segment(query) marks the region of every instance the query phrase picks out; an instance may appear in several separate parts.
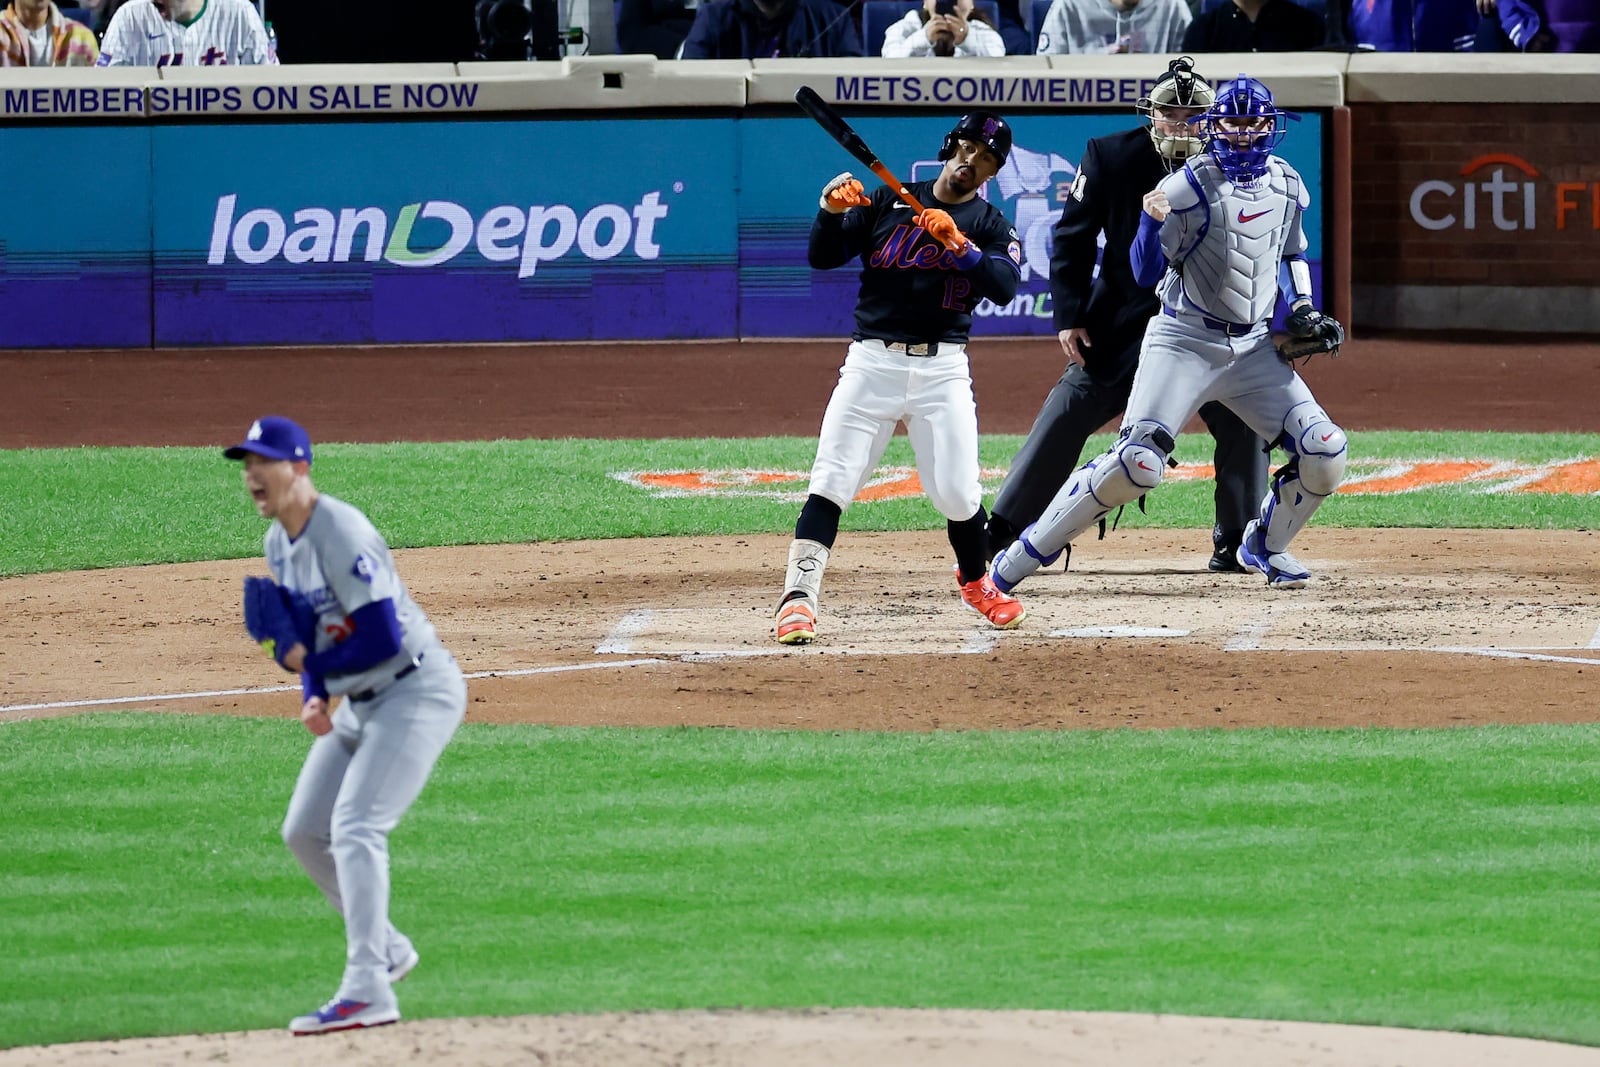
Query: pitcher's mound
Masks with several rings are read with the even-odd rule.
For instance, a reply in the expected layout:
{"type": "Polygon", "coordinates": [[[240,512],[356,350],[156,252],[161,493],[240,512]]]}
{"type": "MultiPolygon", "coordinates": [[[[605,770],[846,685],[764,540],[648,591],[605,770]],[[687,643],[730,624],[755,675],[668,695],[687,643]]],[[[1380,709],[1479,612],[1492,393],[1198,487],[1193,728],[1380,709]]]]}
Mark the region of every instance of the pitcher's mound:
{"type": "Polygon", "coordinates": [[[307,1038],[295,1038],[279,1030],[14,1049],[0,1054],[0,1067],[113,1063],[126,1067],[225,1062],[233,1067],[396,1067],[508,1067],[548,1063],[571,1067],[1011,1067],[1286,1067],[1505,1067],[1598,1067],[1600,1049],[1533,1040],[1375,1027],[1152,1015],[1030,1011],[983,1012],[886,1009],[856,1009],[806,1012],[701,1012],[437,1019],[307,1038]]]}

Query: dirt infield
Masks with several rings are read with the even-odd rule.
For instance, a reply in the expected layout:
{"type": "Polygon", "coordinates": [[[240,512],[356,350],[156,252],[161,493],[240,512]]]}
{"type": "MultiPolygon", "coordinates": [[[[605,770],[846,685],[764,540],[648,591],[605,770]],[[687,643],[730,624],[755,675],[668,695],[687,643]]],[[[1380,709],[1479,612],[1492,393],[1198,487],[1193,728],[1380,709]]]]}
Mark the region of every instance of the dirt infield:
{"type": "MultiPolygon", "coordinates": [[[[1271,591],[1255,576],[1210,574],[1193,531],[1130,530],[1076,553],[1073,571],[1037,576],[1023,591],[1030,616],[1021,629],[1001,634],[959,605],[939,533],[861,534],[842,539],[823,602],[821,640],[810,648],[788,649],[770,640],[770,616],[785,557],[785,537],[627,540],[542,546],[489,546],[399,552],[400,569],[473,680],[469,721],[906,730],[977,728],[1426,725],[1592,721],[1600,704],[1600,533],[1545,533],[1529,553],[1527,533],[1500,531],[1349,531],[1312,527],[1300,555],[1320,576],[1307,591],[1271,591]]],[[[78,711],[86,699],[191,712],[295,716],[299,700],[276,690],[286,679],[239,634],[237,589],[261,564],[244,560],[39,576],[0,582],[0,649],[30,648],[29,671],[7,672],[0,693],[1,720],[78,711]],[[150,694],[222,694],[147,702],[150,694]]]]}
{"type": "MultiPolygon", "coordinates": [[[[1079,547],[1070,572],[1041,575],[1023,589],[1030,616],[1021,630],[998,634],[958,605],[942,533],[842,536],[830,567],[818,645],[786,650],[769,638],[787,537],[716,537],[403,551],[401,572],[473,679],[469,721],[913,730],[961,728],[1412,726],[1594,721],[1600,713],[1600,532],[1338,530],[1313,526],[1296,546],[1319,579],[1305,591],[1269,592],[1259,578],[1207,573],[1204,532],[1133,529],[1079,547]]],[[[14,412],[0,427],[0,448],[97,444],[224,445],[267,410],[297,416],[320,441],[814,434],[842,353],[842,343],[773,343],[133,353],[0,353],[14,412]]],[[[239,633],[236,579],[261,569],[256,560],[0,580],[0,656],[26,648],[26,667],[0,674],[0,722],[107,707],[294,717],[299,701],[239,633]]],[[[1355,1038],[1355,1029],[1141,1021],[1137,1040],[1102,1021],[853,1013],[841,1031],[826,1017],[745,1017],[731,1028],[661,1019],[638,1040],[661,1056],[561,1059],[573,1063],[1110,1063],[1196,1062],[1341,1064],[1509,1061],[1509,1050],[1408,1052],[1355,1038]]],[[[1334,418],[1352,429],[1600,430],[1592,383],[1600,378],[1600,346],[1566,342],[1445,344],[1408,337],[1354,341],[1341,359],[1312,365],[1306,376],[1334,418]]],[[[975,343],[975,377],[983,431],[1024,433],[1062,362],[1053,341],[975,343]]],[[[220,1057],[239,1064],[287,1063],[281,1040],[234,1035],[191,1043],[131,1042],[110,1050],[0,1053],[0,1064],[94,1062],[101,1054],[135,1066],[220,1057]]],[[[399,1043],[367,1046],[368,1062],[414,1062],[501,1062],[495,1026],[461,1022],[394,1027],[399,1043]]],[[[510,1036],[510,1050],[604,1049],[607,1038],[650,1023],[558,1020],[551,1037],[510,1036]]],[[[1600,1052],[1549,1048],[1525,1051],[1529,1063],[1600,1063],[1600,1052]]]]}

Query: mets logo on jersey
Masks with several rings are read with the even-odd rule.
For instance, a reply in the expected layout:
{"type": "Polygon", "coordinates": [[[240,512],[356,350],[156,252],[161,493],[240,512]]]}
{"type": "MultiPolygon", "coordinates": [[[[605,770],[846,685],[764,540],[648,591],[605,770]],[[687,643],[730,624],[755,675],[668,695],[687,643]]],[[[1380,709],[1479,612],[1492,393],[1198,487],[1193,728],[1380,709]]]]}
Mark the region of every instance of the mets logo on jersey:
{"type": "Polygon", "coordinates": [[[901,225],[896,227],[881,247],[874,251],[868,262],[872,267],[896,269],[925,269],[958,270],[954,254],[932,239],[919,243],[920,239],[928,234],[923,228],[911,225],[901,225]]]}
{"type": "Polygon", "coordinates": [[[352,569],[352,574],[370,585],[373,580],[373,567],[365,554],[356,556],[352,569]]]}

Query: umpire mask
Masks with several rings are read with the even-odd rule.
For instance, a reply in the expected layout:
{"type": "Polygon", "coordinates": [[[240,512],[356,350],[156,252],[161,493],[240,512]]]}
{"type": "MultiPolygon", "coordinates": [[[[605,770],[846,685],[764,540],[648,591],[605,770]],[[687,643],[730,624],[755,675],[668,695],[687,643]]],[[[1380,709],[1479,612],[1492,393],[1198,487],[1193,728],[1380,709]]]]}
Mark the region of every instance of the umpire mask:
{"type": "Polygon", "coordinates": [[[1195,109],[1190,117],[1197,120],[1215,103],[1215,92],[1207,81],[1194,72],[1192,60],[1186,56],[1171,61],[1166,72],[1159,77],[1147,96],[1137,100],[1136,109],[1149,123],[1148,131],[1158,153],[1170,163],[1179,165],[1202,151],[1204,146],[1196,122],[1179,123],[1177,109],[1195,109]]]}

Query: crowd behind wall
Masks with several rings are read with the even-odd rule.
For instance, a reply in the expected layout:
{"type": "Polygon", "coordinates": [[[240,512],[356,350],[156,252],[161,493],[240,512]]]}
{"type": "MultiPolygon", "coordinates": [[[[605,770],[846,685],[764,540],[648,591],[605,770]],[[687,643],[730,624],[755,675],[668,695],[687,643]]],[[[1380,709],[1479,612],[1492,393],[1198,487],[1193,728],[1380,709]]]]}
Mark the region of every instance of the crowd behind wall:
{"type": "MultiPolygon", "coordinates": [[[[1358,50],[1397,51],[1536,51],[1600,52],[1600,5],[1593,0],[981,0],[781,0],[614,0],[616,51],[687,59],[873,55],[996,55],[1054,53],[1358,50]],[[885,10],[894,24],[885,50],[885,10]]],[[[590,52],[583,33],[557,25],[569,5],[549,0],[390,0],[378,5],[353,5],[321,0],[252,0],[274,32],[277,58],[286,63],[424,62],[487,59],[551,59],[590,52]]],[[[87,0],[84,7],[62,7],[48,0],[10,0],[0,16],[0,65],[37,65],[44,54],[56,65],[89,65],[115,11],[126,4],[164,5],[171,0],[87,0]],[[54,34],[53,55],[40,39],[54,34]]]]}

